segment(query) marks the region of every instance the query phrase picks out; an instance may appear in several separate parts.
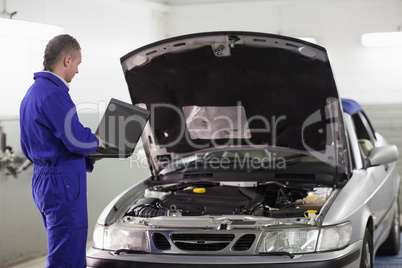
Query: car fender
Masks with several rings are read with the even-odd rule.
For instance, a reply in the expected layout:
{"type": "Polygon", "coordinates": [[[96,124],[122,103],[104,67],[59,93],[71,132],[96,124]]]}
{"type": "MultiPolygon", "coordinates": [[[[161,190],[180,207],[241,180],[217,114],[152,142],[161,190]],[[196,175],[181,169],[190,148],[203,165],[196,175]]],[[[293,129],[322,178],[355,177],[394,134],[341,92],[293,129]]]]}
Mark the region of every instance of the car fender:
{"type": "Polygon", "coordinates": [[[352,223],[353,232],[351,240],[351,243],[363,239],[365,228],[370,220],[373,220],[374,239],[375,245],[382,243],[387,235],[380,232],[375,232],[376,229],[381,230],[389,226],[384,227],[388,221],[384,221],[388,215],[392,215],[395,201],[398,194],[399,184],[399,176],[394,172],[395,164],[390,164],[390,170],[386,173],[382,171],[383,167],[374,167],[367,170],[362,169],[354,171],[350,179],[340,192],[326,214],[321,225],[333,225],[348,221],[352,223]]]}
{"type": "Polygon", "coordinates": [[[150,177],[140,181],[132,186],[128,188],[117,196],[107,205],[98,218],[97,223],[106,226],[111,224],[115,221],[123,216],[126,211],[125,209],[130,206],[128,204],[134,203],[138,197],[142,196],[146,188],[150,186],[150,177]]]}

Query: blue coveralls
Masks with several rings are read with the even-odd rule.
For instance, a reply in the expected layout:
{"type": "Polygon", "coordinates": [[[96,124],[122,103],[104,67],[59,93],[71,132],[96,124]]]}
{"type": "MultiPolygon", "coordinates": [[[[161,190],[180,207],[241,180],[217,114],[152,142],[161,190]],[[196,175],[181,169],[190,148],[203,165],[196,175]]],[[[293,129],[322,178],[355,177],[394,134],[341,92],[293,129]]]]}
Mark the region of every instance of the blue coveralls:
{"type": "Polygon", "coordinates": [[[35,165],[32,181],[32,193],[34,202],[42,216],[48,237],[48,246],[47,267],[60,267],[81,268],[86,267],[85,255],[88,225],[86,189],[86,171],[91,172],[93,168],[93,162],[87,156],[98,148],[99,141],[89,128],[85,128],[79,121],[75,106],[68,92],[69,88],[60,78],[50,72],[39,72],[34,74],[35,83],[28,90],[21,104],[20,111],[21,145],[24,155],[35,165]]]}

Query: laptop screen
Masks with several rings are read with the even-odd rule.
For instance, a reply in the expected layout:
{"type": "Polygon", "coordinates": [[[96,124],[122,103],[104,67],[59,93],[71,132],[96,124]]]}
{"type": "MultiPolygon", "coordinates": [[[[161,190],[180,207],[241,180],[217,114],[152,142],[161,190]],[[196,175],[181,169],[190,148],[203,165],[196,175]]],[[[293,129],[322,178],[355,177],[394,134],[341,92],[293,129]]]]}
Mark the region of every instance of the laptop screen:
{"type": "Polygon", "coordinates": [[[96,134],[98,134],[106,146],[119,148],[120,151],[124,153],[132,153],[140,137],[149,117],[150,113],[148,110],[117,100],[112,98],[98,127],[96,134]]]}

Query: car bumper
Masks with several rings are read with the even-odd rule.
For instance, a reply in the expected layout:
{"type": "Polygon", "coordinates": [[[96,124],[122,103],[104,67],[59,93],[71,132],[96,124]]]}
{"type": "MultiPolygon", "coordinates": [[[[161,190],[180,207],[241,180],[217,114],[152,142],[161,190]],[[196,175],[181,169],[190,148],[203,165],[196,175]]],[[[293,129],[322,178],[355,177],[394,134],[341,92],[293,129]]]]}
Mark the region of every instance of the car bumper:
{"type": "Polygon", "coordinates": [[[278,265],[285,268],[305,268],[324,267],[328,268],[332,267],[336,268],[343,267],[358,267],[360,263],[362,241],[359,241],[342,250],[323,253],[315,253],[311,254],[297,255],[292,259],[286,256],[216,256],[184,255],[152,254],[127,254],[115,255],[108,251],[100,250],[92,248],[87,251],[87,267],[101,268],[106,267],[132,268],[136,267],[159,268],[170,268],[187,267],[198,268],[203,267],[207,268],[212,267],[228,267],[232,268],[243,267],[263,268],[272,267],[278,267],[278,265]]]}

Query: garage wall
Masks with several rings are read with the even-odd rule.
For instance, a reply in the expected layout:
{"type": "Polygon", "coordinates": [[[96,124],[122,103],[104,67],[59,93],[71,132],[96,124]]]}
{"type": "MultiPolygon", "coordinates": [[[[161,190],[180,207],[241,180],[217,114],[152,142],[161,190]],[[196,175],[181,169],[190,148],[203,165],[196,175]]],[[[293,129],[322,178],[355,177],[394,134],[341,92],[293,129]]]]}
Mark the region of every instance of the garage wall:
{"type": "MultiPolygon", "coordinates": [[[[292,0],[270,1],[249,0],[242,2],[197,5],[193,4],[173,6],[168,16],[166,34],[172,36],[197,32],[235,30],[265,32],[296,37],[313,37],[317,40],[317,44],[325,47],[328,51],[339,92],[341,97],[354,99],[362,104],[377,131],[383,134],[391,144],[396,144],[402,153],[402,47],[374,48],[363,47],[359,41],[363,33],[400,31],[402,24],[402,1],[398,0],[302,0],[296,1],[292,0]]],[[[402,159],[398,163],[398,170],[402,175],[402,159]]]]}
{"type": "MultiPolygon", "coordinates": [[[[0,126],[7,135],[7,145],[12,147],[14,152],[14,158],[5,163],[0,163],[0,213],[1,217],[0,224],[0,268],[7,267],[23,261],[46,255],[47,249],[46,234],[41,217],[32,200],[31,189],[31,181],[33,170],[32,166],[14,176],[8,171],[7,166],[11,166],[17,169],[22,164],[20,160],[24,161],[19,146],[19,122],[13,118],[0,119],[0,126]]],[[[88,221],[89,226],[88,235],[88,241],[92,240],[93,230],[98,217],[107,204],[122,191],[134,184],[141,179],[148,177],[150,173],[148,168],[139,164],[137,160],[138,152],[143,147],[139,143],[132,157],[125,159],[103,159],[96,163],[93,172],[88,174],[87,179],[88,221]]],[[[84,125],[93,128],[97,126],[98,119],[95,113],[80,113],[79,118],[84,125]]],[[[0,160],[6,159],[0,152],[0,160]]]]}
{"type": "MultiPolygon", "coordinates": [[[[83,58],[79,68],[80,73],[72,80],[70,93],[74,101],[82,103],[88,102],[95,103],[101,100],[109,100],[112,96],[124,100],[129,100],[129,96],[127,91],[119,58],[140,46],[159,39],[164,36],[163,28],[166,11],[163,5],[155,4],[149,4],[145,1],[107,0],[73,0],[69,1],[57,0],[7,0],[7,12],[18,11],[12,19],[59,26],[63,28],[64,32],[75,37],[81,45],[83,58]]],[[[14,56],[8,58],[8,62],[0,61],[0,69],[2,73],[2,79],[1,90],[8,93],[7,98],[0,98],[0,115],[17,115],[19,102],[33,81],[32,73],[41,70],[43,58],[39,49],[35,50],[40,55],[32,55],[32,51],[28,50],[29,47],[38,46],[36,38],[19,38],[26,46],[10,48],[8,53],[14,56]]],[[[3,1],[0,2],[0,10],[3,10],[3,1]]]]}
{"type": "MultiPolygon", "coordinates": [[[[297,0],[248,1],[233,3],[169,6],[152,3],[142,0],[7,0],[7,11],[18,11],[14,19],[59,25],[68,33],[76,37],[81,44],[84,62],[80,65],[80,72],[71,84],[71,95],[78,105],[89,103],[101,104],[113,97],[128,101],[129,97],[120,67],[119,58],[137,47],[166,37],[203,31],[230,30],[261,31],[299,37],[312,36],[329,51],[341,96],[355,99],[363,104],[377,129],[397,144],[401,145],[402,130],[399,126],[402,119],[402,80],[399,75],[402,68],[402,48],[363,48],[360,44],[360,35],[367,32],[386,31],[396,31],[402,23],[402,0],[297,0]],[[385,110],[391,111],[388,115],[385,110]]],[[[46,239],[42,221],[31,200],[30,188],[31,168],[13,178],[3,167],[0,171],[0,214],[2,218],[0,232],[0,268],[46,253],[46,239]]],[[[147,168],[139,168],[129,159],[121,161],[109,159],[96,164],[96,169],[88,177],[89,239],[97,217],[105,205],[118,193],[144,176],[149,174],[147,168]]],[[[8,139],[16,154],[20,154],[18,138],[19,130],[17,121],[1,121],[6,116],[17,117],[20,100],[32,81],[32,73],[39,70],[40,62],[26,72],[2,72],[1,83],[8,77],[13,77],[8,84],[2,83],[0,87],[0,124],[8,135],[8,139]]],[[[100,115],[83,109],[79,116],[86,126],[95,128],[100,115]]],[[[0,10],[4,7],[1,1],[0,10]]]]}
{"type": "MultiPolygon", "coordinates": [[[[402,104],[376,104],[364,105],[363,108],[365,112],[369,118],[375,130],[385,137],[386,137],[389,143],[397,146],[399,150],[400,155],[402,155],[402,104]]],[[[399,158],[397,167],[398,173],[402,175],[402,157],[399,158]]],[[[401,202],[402,205],[402,199],[401,202]]]]}
{"type": "Polygon", "coordinates": [[[340,94],[344,97],[356,99],[361,103],[402,103],[402,80],[400,75],[402,68],[402,47],[396,48],[363,48],[360,43],[360,37],[363,33],[383,31],[397,31],[402,24],[402,0],[339,0],[335,1],[327,0],[302,0],[260,1],[252,0],[243,2],[197,5],[190,5],[173,6],[168,18],[166,31],[169,36],[205,31],[238,30],[274,33],[296,37],[304,37],[308,36],[316,38],[318,44],[323,46],[329,51],[340,94]]]}
{"type": "MultiPolygon", "coordinates": [[[[65,32],[75,36],[82,46],[83,61],[79,68],[80,72],[73,80],[70,92],[79,109],[79,116],[84,125],[95,129],[105,106],[111,97],[129,101],[129,96],[120,65],[119,58],[137,47],[164,37],[163,27],[166,13],[166,6],[150,4],[145,1],[105,0],[7,0],[7,12],[18,11],[13,19],[61,26],[65,32]],[[87,109],[88,104],[95,104],[100,111],[87,109]]],[[[32,201],[31,186],[32,166],[16,176],[9,175],[5,165],[0,165],[0,267],[5,267],[46,254],[46,235],[41,218],[32,201]]],[[[32,74],[41,69],[42,57],[23,58],[18,56],[19,52],[29,56],[29,51],[15,51],[11,50],[7,52],[15,55],[18,61],[5,62],[2,57],[0,65],[7,67],[1,69],[0,88],[0,124],[7,136],[7,144],[13,148],[16,157],[22,156],[19,144],[19,134],[18,111],[20,102],[28,87],[33,83],[32,74]],[[16,66],[11,69],[6,66],[16,66]]],[[[149,175],[148,168],[139,168],[129,160],[105,159],[96,164],[95,170],[88,177],[89,240],[91,239],[94,225],[103,208],[120,192],[133,184],[139,179],[149,175]]],[[[7,159],[0,152],[0,160],[7,159]]],[[[3,1],[0,2],[0,10],[3,10],[3,1]]],[[[17,168],[20,163],[14,163],[17,168]]]]}

